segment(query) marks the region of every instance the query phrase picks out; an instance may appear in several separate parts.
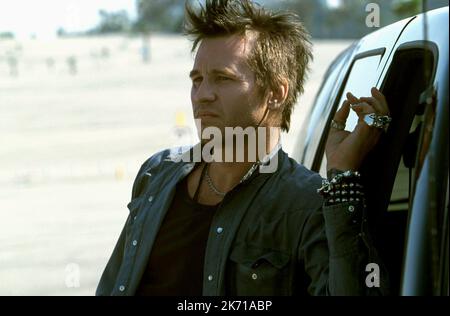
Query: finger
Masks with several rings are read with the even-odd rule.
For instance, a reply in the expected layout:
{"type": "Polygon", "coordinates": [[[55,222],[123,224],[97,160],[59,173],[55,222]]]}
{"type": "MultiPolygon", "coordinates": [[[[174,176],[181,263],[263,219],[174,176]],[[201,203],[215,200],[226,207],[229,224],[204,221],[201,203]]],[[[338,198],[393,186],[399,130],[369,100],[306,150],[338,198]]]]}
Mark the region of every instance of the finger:
{"type": "Polygon", "coordinates": [[[374,86],[371,90],[372,95],[374,95],[374,97],[379,98],[382,102],[387,103],[387,102],[383,93],[382,93],[375,87],[374,86]]]}
{"type": "Polygon", "coordinates": [[[349,100],[350,104],[355,104],[360,103],[360,100],[353,95],[352,93],[348,92],[346,95],[347,99],[349,100]]]}
{"type": "Polygon", "coordinates": [[[386,115],[390,115],[388,104],[385,97],[383,93],[380,92],[377,88],[373,87],[371,90],[372,95],[379,103],[382,108],[383,108],[383,112],[380,112],[386,115]]]}
{"type": "Polygon", "coordinates": [[[372,113],[375,111],[373,107],[367,103],[363,102],[362,103],[354,105],[351,108],[357,113],[358,117],[358,123],[355,128],[354,132],[358,133],[364,138],[369,137],[375,131],[381,131],[380,129],[374,128],[368,125],[364,120],[365,115],[372,113]]]}
{"type": "Polygon", "coordinates": [[[386,113],[384,108],[380,103],[380,101],[373,97],[362,97],[359,99],[363,102],[367,103],[374,108],[375,112],[378,114],[386,115],[388,113],[386,113]]]}
{"type": "Polygon", "coordinates": [[[345,100],[343,104],[339,110],[335,113],[334,119],[336,122],[340,122],[344,123],[346,122],[350,112],[350,104],[348,100],[345,100]]]}
{"type": "Polygon", "coordinates": [[[359,130],[361,133],[365,134],[375,130],[381,132],[381,129],[371,127],[371,126],[367,125],[367,124],[364,120],[365,115],[372,113],[374,113],[374,110],[372,106],[367,103],[363,102],[362,103],[355,105],[354,104],[351,108],[357,113],[359,119],[358,120],[358,124],[355,129],[355,130],[359,130]],[[359,124],[363,122],[365,123],[361,124],[359,124]]]}
{"type": "Polygon", "coordinates": [[[352,110],[354,110],[360,118],[362,118],[367,114],[374,113],[375,111],[373,107],[369,104],[365,102],[363,102],[351,106],[352,110]]]}

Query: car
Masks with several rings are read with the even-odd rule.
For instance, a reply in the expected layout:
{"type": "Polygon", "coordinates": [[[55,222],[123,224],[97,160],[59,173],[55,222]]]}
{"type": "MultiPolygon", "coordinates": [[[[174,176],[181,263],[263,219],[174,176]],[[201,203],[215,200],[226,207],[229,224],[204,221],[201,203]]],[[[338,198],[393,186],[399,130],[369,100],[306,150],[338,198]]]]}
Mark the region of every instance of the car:
{"type": "MultiPolygon", "coordinates": [[[[449,125],[448,101],[449,11],[448,6],[411,17],[380,29],[358,40],[336,58],[327,71],[308,115],[298,135],[294,135],[296,142],[291,156],[306,167],[326,177],[326,163],[325,146],[332,118],[345,99],[346,92],[351,92],[358,97],[370,96],[370,88],[375,86],[385,95],[390,109],[392,122],[375,147],[366,157],[359,171],[365,188],[366,200],[371,235],[389,273],[391,295],[449,295],[449,245],[448,218],[449,196],[449,125]]],[[[357,116],[353,111],[348,118],[346,130],[352,131],[357,122],[357,116]]]]}

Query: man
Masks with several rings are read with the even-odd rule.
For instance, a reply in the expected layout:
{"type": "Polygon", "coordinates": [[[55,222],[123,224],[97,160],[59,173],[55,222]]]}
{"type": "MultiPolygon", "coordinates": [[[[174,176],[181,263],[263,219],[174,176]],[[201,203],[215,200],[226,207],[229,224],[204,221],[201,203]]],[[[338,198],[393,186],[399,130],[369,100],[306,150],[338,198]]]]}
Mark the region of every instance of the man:
{"type": "Polygon", "coordinates": [[[194,38],[193,50],[197,50],[194,66],[190,74],[192,82],[191,99],[195,118],[201,120],[200,132],[201,144],[177,155],[173,151],[167,150],[154,155],[143,164],[134,183],[129,216],[98,286],[97,295],[361,295],[386,294],[387,276],[368,235],[364,209],[364,198],[357,171],[365,155],[373,148],[389,120],[387,103],[380,92],[373,88],[371,97],[359,99],[350,94],[335,117],[326,148],[330,183],[322,183],[322,178],[289,158],[280,147],[279,138],[281,130],[289,131],[291,113],[298,96],[302,92],[311,52],[309,36],[294,14],[268,12],[249,1],[221,0],[208,0],[199,12],[187,6],[187,33],[194,38]],[[342,130],[351,108],[358,113],[360,120],[352,133],[342,130]],[[243,145],[236,141],[239,135],[227,135],[227,128],[251,129],[243,145]],[[382,270],[373,277],[380,280],[368,285],[366,267],[370,263],[375,264],[382,270]],[[376,113],[377,125],[370,126],[363,119],[370,113],[376,113]],[[198,149],[202,150],[202,159],[192,162],[193,156],[198,149]],[[252,135],[264,140],[256,145],[249,140],[252,135]],[[214,141],[204,135],[221,134],[214,141]],[[255,152],[264,154],[252,160],[255,152]]]}

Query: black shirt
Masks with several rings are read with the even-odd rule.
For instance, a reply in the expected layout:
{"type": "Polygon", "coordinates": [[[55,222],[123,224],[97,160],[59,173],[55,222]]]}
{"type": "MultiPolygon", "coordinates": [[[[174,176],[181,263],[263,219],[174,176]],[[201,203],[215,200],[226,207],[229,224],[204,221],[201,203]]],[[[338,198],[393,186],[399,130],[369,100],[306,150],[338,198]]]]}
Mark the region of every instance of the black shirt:
{"type": "Polygon", "coordinates": [[[214,213],[218,206],[207,206],[196,203],[188,194],[187,185],[187,177],[177,185],[176,192],[170,207],[163,221],[148,261],[148,265],[135,295],[154,295],[167,296],[171,295],[184,296],[202,296],[204,257],[210,227],[214,213]]]}

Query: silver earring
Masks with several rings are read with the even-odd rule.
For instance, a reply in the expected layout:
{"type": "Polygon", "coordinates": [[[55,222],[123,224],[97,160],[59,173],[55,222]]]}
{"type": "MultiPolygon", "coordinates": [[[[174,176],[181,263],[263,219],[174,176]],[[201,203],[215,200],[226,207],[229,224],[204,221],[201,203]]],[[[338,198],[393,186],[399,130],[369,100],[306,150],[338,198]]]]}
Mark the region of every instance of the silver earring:
{"type": "Polygon", "coordinates": [[[269,102],[269,104],[274,104],[270,107],[274,108],[277,108],[278,106],[278,100],[276,99],[272,100],[274,101],[269,102]]]}

